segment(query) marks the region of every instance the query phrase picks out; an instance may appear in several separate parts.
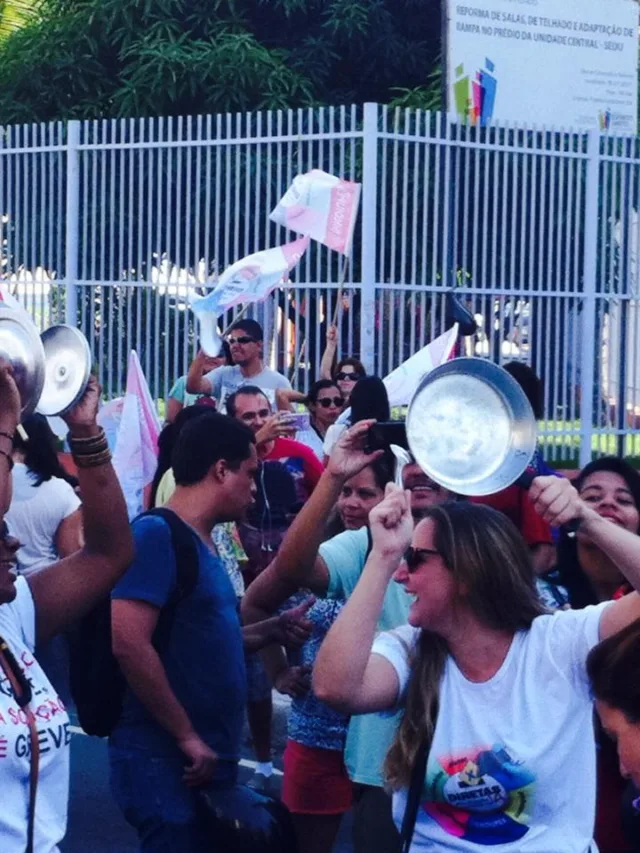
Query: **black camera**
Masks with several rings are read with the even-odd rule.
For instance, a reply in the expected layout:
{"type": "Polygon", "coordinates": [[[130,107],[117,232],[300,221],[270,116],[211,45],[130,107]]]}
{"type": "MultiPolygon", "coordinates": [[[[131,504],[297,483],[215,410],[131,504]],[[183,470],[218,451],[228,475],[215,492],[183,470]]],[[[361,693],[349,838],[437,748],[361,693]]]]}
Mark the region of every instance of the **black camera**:
{"type": "Polygon", "coordinates": [[[404,421],[390,421],[386,422],[380,422],[373,425],[368,431],[366,449],[368,453],[372,453],[378,450],[389,450],[391,444],[396,445],[406,450],[409,450],[406,433],[406,425],[404,421]]]}

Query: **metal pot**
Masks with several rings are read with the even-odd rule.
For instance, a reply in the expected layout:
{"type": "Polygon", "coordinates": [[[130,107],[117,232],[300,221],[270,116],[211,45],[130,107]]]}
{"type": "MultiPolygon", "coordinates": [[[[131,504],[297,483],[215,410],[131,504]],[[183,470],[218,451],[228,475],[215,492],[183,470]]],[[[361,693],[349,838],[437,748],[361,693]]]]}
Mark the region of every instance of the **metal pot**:
{"type": "Polygon", "coordinates": [[[45,361],[44,348],[35,326],[26,312],[12,308],[0,303],[0,357],[9,362],[13,369],[13,374],[19,390],[22,404],[21,414],[24,419],[35,411],[43,389],[45,378],[45,361]]]}
{"type": "Polygon", "coordinates": [[[84,394],[90,375],[91,359],[89,346],[84,335],[76,329],[63,325],[51,327],[40,336],[34,323],[25,311],[0,303],[0,357],[11,364],[21,399],[21,419],[26,418],[36,410],[47,416],[62,414],[74,406],[84,394]]]}
{"type": "Polygon", "coordinates": [[[482,496],[496,493],[516,482],[527,488],[533,479],[526,471],[536,447],[537,425],[531,405],[519,384],[506,371],[490,362],[477,358],[462,358],[450,361],[429,373],[421,382],[409,406],[406,426],[408,443],[416,461],[428,476],[448,490],[467,496],[482,496]]]}

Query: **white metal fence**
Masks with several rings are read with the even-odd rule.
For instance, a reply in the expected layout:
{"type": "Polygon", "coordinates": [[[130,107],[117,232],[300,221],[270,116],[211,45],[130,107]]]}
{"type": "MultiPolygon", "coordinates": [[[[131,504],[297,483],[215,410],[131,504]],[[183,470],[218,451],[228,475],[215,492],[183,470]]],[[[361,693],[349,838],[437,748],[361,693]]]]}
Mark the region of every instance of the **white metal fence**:
{"type": "MultiPolygon", "coordinates": [[[[155,396],[164,398],[172,381],[184,372],[197,344],[189,303],[190,296],[210,286],[216,273],[245,254],[282,243],[290,237],[267,216],[296,173],[317,167],[363,183],[363,200],[342,316],[341,352],[359,356],[376,374],[386,374],[445,328],[445,292],[457,286],[482,323],[477,337],[464,341],[463,352],[503,362],[514,359],[529,363],[545,381],[545,439],[550,459],[586,461],[594,451],[640,455],[640,311],[638,253],[640,226],[640,155],[637,138],[506,127],[482,129],[451,124],[441,115],[371,105],[206,117],[95,121],[6,128],[0,136],[0,213],[2,217],[4,275],[43,327],[64,320],[80,327],[89,339],[106,393],[113,397],[123,390],[128,350],[136,348],[155,396]]],[[[302,387],[314,379],[338,290],[339,258],[315,244],[292,276],[292,284],[252,312],[264,325],[270,363],[289,374],[301,363],[295,382],[302,387]]]]}

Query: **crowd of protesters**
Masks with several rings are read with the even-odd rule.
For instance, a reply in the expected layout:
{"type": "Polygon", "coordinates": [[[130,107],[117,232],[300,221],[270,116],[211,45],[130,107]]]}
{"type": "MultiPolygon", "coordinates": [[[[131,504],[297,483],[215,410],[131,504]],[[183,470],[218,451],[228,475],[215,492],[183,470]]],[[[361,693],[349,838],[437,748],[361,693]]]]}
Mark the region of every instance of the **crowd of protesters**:
{"type": "MultiPolygon", "coordinates": [[[[530,463],[536,477],[529,491],[515,486],[481,500],[468,500],[443,488],[392,446],[371,446],[371,429],[392,417],[384,384],[355,358],[337,359],[337,331],[331,330],[316,382],[304,393],[264,364],[262,328],[247,318],[232,326],[218,360],[201,352],[171,390],[147,512],[130,524],[104,433],[97,424],[100,390],[93,379],[79,404],[65,416],[77,478],[61,467],[48,423],[37,415],[20,422],[20,396],[9,368],[0,362],[0,777],[0,849],[9,853],[55,853],[66,829],[70,734],[66,703],[75,700],[73,664],[69,687],[59,658],[81,635],[78,626],[97,623],[106,612],[106,640],[116,678],[101,685],[119,696],[107,709],[111,790],[124,817],[136,831],[142,853],[232,853],[331,853],[343,816],[352,809],[355,853],[420,853],[432,850],[471,852],[488,846],[515,853],[620,853],[640,849],[635,803],[640,781],[640,536],[640,475],[624,459],[602,458],[585,467],[573,482],[548,468],[539,447],[530,463]],[[280,804],[273,779],[272,690],[291,696],[280,804]],[[237,783],[244,722],[249,728],[257,765],[247,787],[237,783]]],[[[529,367],[506,365],[541,417],[541,385],[529,367]]]]}

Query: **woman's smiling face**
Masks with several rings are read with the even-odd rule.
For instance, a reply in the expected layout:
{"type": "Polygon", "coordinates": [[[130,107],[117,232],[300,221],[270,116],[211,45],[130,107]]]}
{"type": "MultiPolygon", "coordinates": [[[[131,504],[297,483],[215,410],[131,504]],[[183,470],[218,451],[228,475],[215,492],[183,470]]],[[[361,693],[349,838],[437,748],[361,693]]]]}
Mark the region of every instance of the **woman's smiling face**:
{"type": "Polygon", "coordinates": [[[634,533],[638,533],[640,525],[640,515],[632,494],[622,476],[612,471],[596,471],[585,478],[580,490],[580,498],[601,516],[634,533]]]}

